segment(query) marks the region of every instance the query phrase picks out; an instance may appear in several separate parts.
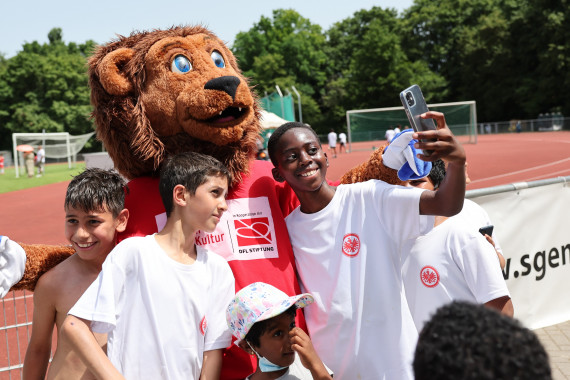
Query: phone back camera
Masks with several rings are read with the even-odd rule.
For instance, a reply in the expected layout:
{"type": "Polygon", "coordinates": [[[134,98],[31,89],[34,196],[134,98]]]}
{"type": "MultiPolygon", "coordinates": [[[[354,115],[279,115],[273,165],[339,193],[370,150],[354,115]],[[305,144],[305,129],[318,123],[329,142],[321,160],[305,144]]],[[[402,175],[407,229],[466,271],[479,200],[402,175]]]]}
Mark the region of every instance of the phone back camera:
{"type": "Polygon", "coordinates": [[[405,98],[407,103],[410,107],[414,105],[415,103],[413,96],[411,92],[407,92],[405,95],[405,98]]]}

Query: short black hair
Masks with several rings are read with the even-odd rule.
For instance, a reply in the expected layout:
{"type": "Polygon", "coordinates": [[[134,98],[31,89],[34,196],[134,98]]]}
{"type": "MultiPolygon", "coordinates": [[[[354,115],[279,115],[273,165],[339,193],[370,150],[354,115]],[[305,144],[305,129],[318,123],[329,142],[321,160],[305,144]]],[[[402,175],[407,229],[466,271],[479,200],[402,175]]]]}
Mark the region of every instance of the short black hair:
{"type": "Polygon", "coordinates": [[[432,162],[432,168],[428,176],[430,179],[435,189],[433,190],[438,189],[446,175],[446,169],[444,161],[440,159],[437,160],[432,162]]]}
{"type": "Polygon", "coordinates": [[[417,345],[413,365],[416,380],[436,379],[441,380],[487,380],[504,379],[533,380],[537,379],[546,380],[551,379],[551,370],[547,353],[535,333],[521,325],[517,320],[501,314],[497,311],[483,305],[460,301],[455,301],[438,309],[421,331],[417,345]]]}
{"type": "Polygon", "coordinates": [[[167,216],[169,217],[173,209],[173,191],[175,186],[180,185],[184,186],[189,193],[194,195],[197,188],[208,180],[208,177],[225,177],[230,185],[231,181],[231,176],[227,168],[218,160],[213,157],[199,153],[193,152],[184,152],[168,157],[160,171],[159,190],[167,216]]]}
{"type": "Polygon", "coordinates": [[[119,214],[124,208],[125,200],[125,195],[128,191],[126,180],[117,172],[113,169],[109,170],[98,168],[86,168],[84,171],[74,177],[69,184],[67,188],[64,204],[65,208],[71,207],[86,212],[101,212],[110,211],[115,219],[119,214]]]}
{"type": "Polygon", "coordinates": [[[321,146],[320,140],[318,136],[314,130],[307,124],[302,123],[298,122],[290,122],[282,125],[275,130],[270,137],[268,141],[267,147],[269,156],[272,163],[276,168],[278,165],[275,155],[276,146],[284,133],[291,129],[296,128],[302,128],[310,131],[316,138],[319,143],[319,146],[321,146]]]}
{"type": "MultiPolygon", "coordinates": [[[[270,321],[278,316],[274,317],[269,319],[254,323],[246,335],[244,340],[248,342],[255,347],[260,347],[260,338],[266,331],[270,321]]],[[[286,310],[282,313],[277,316],[284,314],[294,317],[296,316],[297,308],[295,304],[286,310]]]]}

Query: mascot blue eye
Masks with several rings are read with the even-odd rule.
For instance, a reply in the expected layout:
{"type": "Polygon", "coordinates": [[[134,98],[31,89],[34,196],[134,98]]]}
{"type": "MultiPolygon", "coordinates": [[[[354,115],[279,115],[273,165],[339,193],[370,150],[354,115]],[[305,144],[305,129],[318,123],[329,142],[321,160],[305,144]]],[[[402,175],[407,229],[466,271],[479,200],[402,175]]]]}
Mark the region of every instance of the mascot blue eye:
{"type": "Polygon", "coordinates": [[[219,68],[224,68],[225,66],[225,62],[222,55],[217,51],[213,51],[211,55],[211,57],[215,65],[219,68]]]}
{"type": "Polygon", "coordinates": [[[171,67],[172,71],[177,73],[184,74],[192,70],[192,65],[189,59],[186,57],[182,55],[177,55],[172,62],[171,67]]]}

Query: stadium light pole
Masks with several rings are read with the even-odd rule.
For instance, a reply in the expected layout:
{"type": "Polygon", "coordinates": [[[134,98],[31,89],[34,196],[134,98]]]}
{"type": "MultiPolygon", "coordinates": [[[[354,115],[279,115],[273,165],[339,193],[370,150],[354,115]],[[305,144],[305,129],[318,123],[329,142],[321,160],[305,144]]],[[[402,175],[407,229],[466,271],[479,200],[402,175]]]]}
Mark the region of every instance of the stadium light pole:
{"type": "Polygon", "coordinates": [[[282,112],[281,117],[285,119],[284,110],[284,105],[283,96],[281,91],[278,85],[275,85],[275,87],[280,97],[281,101],[281,108],[282,112]]]}
{"type": "Polygon", "coordinates": [[[302,124],[303,123],[302,114],[302,112],[301,97],[295,86],[292,86],[293,91],[294,91],[298,98],[298,104],[299,116],[299,120],[302,124]]]}

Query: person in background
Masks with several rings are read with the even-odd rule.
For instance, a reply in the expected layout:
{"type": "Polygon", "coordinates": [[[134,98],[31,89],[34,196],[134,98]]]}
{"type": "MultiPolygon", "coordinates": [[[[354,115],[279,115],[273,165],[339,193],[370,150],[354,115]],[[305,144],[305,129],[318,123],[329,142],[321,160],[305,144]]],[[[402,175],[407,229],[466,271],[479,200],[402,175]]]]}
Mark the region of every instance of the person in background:
{"type": "Polygon", "coordinates": [[[38,145],[38,150],[36,156],[36,165],[38,169],[38,173],[37,176],[42,176],[44,172],[45,162],[45,151],[41,145],[39,147],[38,145]]]}
{"type": "Polygon", "coordinates": [[[337,135],[332,128],[330,131],[327,136],[329,148],[332,153],[334,158],[338,157],[337,156],[336,147],[337,139],[337,135]]]}
{"type": "Polygon", "coordinates": [[[26,167],[26,171],[29,178],[34,177],[35,156],[33,150],[28,151],[23,153],[25,166],[26,167]]]}
{"type": "Polygon", "coordinates": [[[339,154],[342,153],[343,149],[344,150],[346,154],[347,151],[346,150],[347,137],[345,133],[343,132],[342,131],[339,135],[339,140],[340,144],[339,149],[339,154]]]}
{"type": "MultiPolygon", "coordinates": [[[[407,301],[416,326],[419,332],[424,324],[438,307],[454,300],[461,300],[484,304],[512,317],[514,312],[512,301],[499,264],[498,255],[493,246],[479,233],[478,228],[473,226],[472,218],[465,214],[465,206],[460,213],[451,217],[436,216],[434,228],[426,234],[405,242],[402,247],[402,273],[407,301]]],[[[407,186],[436,191],[445,177],[445,163],[441,160],[435,160],[428,177],[407,181],[407,186]]]]}
{"type": "Polygon", "coordinates": [[[415,352],[413,364],[415,380],[489,380],[506,379],[529,380],[552,380],[552,375],[548,355],[535,333],[524,327],[515,319],[507,317],[494,310],[480,305],[462,301],[454,301],[438,309],[421,331],[415,352]]]}
{"type": "Polygon", "coordinates": [[[396,134],[394,130],[394,129],[389,128],[391,129],[387,129],[385,133],[385,137],[388,143],[390,143],[396,134]]]}

